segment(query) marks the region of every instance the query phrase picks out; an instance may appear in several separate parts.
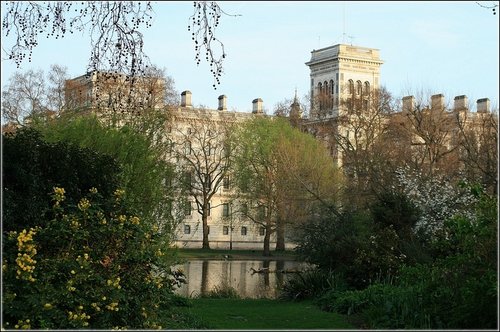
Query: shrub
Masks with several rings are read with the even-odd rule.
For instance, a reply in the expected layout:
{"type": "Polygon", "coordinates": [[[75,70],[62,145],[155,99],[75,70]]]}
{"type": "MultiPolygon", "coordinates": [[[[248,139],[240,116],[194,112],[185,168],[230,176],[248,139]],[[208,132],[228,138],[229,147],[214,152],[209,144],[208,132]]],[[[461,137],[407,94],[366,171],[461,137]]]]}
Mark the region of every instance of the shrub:
{"type": "Polygon", "coordinates": [[[280,290],[279,298],[291,300],[300,300],[314,298],[318,297],[326,291],[331,291],[340,292],[346,290],[347,286],[342,275],[330,271],[326,271],[318,269],[313,269],[311,270],[295,274],[285,282],[280,290]]]}
{"type": "Polygon", "coordinates": [[[118,186],[120,167],[112,157],[87,148],[83,148],[60,142],[52,143],[46,142],[38,131],[31,128],[24,128],[19,130],[14,134],[7,134],[3,136],[3,216],[2,225],[3,231],[21,231],[30,227],[43,226],[45,221],[51,218],[51,200],[50,193],[53,187],[60,187],[65,188],[66,203],[77,204],[81,196],[85,194],[93,187],[97,188],[102,195],[111,196],[114,190],[118,186]]]}
{"type": "Polygon", "coordinates": [[[75,204],[66,202],[65,188],[55,187],[52,194],[53,218],[42,225],[8,233],[4,239],[3,274],[3,314],[4,328],[61,329],[97,328],[101,329],[122,328],[159,328],[168,324],[169,316],[164,313],[171,305],[172,288],[173,282],[169,267],[173,259],[163,252],[168,245],[160,232],[141,220],[123,204],[124,191],[118,190],[110,197],[103,197],[94,187],[75,204]]]}

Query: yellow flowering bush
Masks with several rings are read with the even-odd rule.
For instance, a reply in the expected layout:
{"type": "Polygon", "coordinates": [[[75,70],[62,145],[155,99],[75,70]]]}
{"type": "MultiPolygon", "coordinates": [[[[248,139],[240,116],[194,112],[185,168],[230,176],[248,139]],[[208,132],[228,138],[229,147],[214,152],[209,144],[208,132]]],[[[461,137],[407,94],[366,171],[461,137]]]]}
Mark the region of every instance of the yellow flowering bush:
{"type": "Polygon", "coordinates": [[[110,329],[117,327],[124,329],[150,329],[168,325],[172,316],[163,314],[171,301],[174,280],[169,266],[173,264],[173,259],[168,250],[168,244],[159,232],[152,232],[152,226],[142,222],[139,217],[128,211],[121,199],[125,194],[122,190],[116,190],[113,196],[108,198],[102,197],[96,188],[91,188],[85,197],[80,198],[76,206],[65,201],[65,188],[53,187],[52,195],[53,218],[40,227],[34,227],[17,232],[13,231],[5,235],[3,265],[4,285],[4,328],[34,329],[110,329]]]}

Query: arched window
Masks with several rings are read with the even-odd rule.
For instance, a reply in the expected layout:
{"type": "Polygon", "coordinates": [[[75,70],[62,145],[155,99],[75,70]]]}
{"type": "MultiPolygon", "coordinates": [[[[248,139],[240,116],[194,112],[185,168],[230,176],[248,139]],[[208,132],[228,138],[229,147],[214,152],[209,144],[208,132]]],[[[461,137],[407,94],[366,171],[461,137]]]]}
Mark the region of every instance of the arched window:
{"type": "Polygon", "coordinates": [[[349,80],[348,82],[349,88],[349,94],[353,95],[354,93],[354,84],[353,80],[349,80]]]}
{"type": "Polygon", "coordinates": [[[362,93],[362,85],[361,81],[357,81],[357,95],[359,95],[359,97],[362,93]]]}
{"type": "Polygon", "coordinates": [[[326,80],[323,85],[324,88],[323,93],[325,95],[327,95],[329,92],[328,83],[326,80]]]}
{"type": "Polygon", "coordinates": [[[247,234],[247,228],[246,226],[242,226],[241,229],[241,234],[242,236],[246,236],[247,234]]]}
{"type": "Polygon", "coordinates": [[[323,109],[322,97],[323,87],[321,82],[319,83],[318,84],[318,93],[317,97],[316,97],[319,102],[319,108],[320,110],[323,109]]]}
{"type": "Polygon", "coordinates": [[[367,81],[365,81],[364,84],[364,94],[365,96],[369,96],[370,92],[370,83],[367,81]]]}
{"type": "Polygon", "coordinates": [[[330,95],[333,95],[334,93],[334,84],[333,80],[330,80],[329,86],[330,88],[330,95]]]}

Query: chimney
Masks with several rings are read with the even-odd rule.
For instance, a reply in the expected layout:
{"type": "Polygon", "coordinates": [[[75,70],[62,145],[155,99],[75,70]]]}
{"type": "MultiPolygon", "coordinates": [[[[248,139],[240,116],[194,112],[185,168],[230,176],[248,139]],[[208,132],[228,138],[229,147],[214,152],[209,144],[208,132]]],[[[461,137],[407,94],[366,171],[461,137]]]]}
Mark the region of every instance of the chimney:
{"type": "Polygon", "coordinates": [[[444,103],[444,95],[442,94],[438,94],[431,96],[431,109],[435,109],[440,110],[444,109],[445,104],[444,103]]]}
{"type": "Polygon", "coordinates": [[[486,113],[490,111],[490,102],[489,98],[483,98],[477,100],[477,113],[486,113]]]}
{"type": "Polygon", "coordinates": [[[190,91],[186,90],[181,93],[181,107],[192,107],[192,103],[191,98],[192,93],[190,91]]]}
{"type": "Polygon", "coordinates": [[[253,107],[252,113],[255,114],[263,114],[263,105],[262,107],[263,102],[261,98],[257,98],[252,101],[253,107]]]}
{"type": "Polygon", "coordinates": [[[226,111],[227,109],[226,100],[227,102],[227,97],[224,95],[222,95],[218,97],[219,107],[218,105],[218,110],[222,111],[226,111]]]}
{"type": "Polygon", "coordinates": [[[402,106],[402,113],[405,114],[414,110],[415,104],[415,97],[413,96],[406,96],[402,98],[403,105],[402,106]]]}
{"type": "Polygon", "coordinates": [[[457,111],[467,110],[468,108],[468,99],[466,95],[459,95],[461,96],[456,96],[454,99],[454,110],[457,111]]]}

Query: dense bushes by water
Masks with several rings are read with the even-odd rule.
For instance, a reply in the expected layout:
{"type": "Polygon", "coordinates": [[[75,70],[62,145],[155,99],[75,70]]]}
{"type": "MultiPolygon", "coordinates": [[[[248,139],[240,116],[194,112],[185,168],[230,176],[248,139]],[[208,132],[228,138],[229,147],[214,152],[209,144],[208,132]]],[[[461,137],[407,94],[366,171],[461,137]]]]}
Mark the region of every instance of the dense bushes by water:
{"type": "Polygon", "coordinates": [[[314,221],[305,228],[309,233],[303,237],[298,250],[307,260],[318,264],[318,271],[294,278],[283,287],[283,297],[299,299],[313,297],[324,310],[362,317],[367,327],[376,328],[477,329],[497,328],[498,309],[497,268],[497,199],[482,192],[480,188],[472,186],[468,188],[476,199],[471,209],[463,214],[459,214],[445,220],[442,227],[431,236],[420,234],[414,230],[415,218],[400,218],[409,215],[400,210],[419,212],[409,203],[399,204],[389,196],[385,197],[372,208],[374,219],[348,213],[342,217],[314,221]],[[347,287],[340,287],[341,282],[326,282],[343,278],[347,287]],[[387,223],[394,219],[398,224],[387,223]],[[397,211],[382,211],[386,208],[397,211]],[[346,223],[350,219],[354,222],[346,223]]]}

